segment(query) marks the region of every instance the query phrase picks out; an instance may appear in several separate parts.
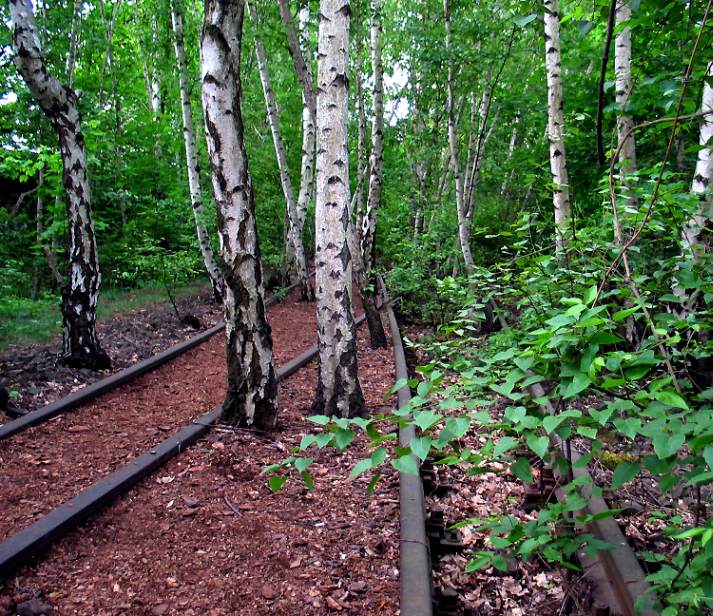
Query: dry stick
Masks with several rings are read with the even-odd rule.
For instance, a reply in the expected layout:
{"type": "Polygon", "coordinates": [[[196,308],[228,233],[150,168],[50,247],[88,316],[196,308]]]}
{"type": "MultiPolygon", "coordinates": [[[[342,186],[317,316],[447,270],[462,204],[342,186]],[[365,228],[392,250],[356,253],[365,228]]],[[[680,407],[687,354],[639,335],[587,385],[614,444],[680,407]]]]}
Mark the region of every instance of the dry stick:
{"type": "Polygon", "coordinates": [[[617,0],[611,0],[608,18],[605,44],[602,56],[599,81],[598,86],[598,101],[596,123],[596,141],[598,156],[598,161],[600,165],[604,165],[606,160],[604,150],[602,132],[604,101],[605,97],[604,92],[604,87],[614,25],[616,10],[617,0]]]}

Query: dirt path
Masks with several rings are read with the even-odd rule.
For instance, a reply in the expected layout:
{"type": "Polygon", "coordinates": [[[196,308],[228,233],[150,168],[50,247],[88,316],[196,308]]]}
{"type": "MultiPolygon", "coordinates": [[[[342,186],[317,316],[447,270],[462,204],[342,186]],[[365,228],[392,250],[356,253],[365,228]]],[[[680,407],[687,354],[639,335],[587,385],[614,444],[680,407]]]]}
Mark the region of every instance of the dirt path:
{"type": "MultiPolygon", "coordinates": [[[[0,443],[0,540],[28,525],[47,512],[171,434],[197,416],[222,402],[225,390],[224,336],[219,333],[207,342],[163,366],[86,405],[0,443]]],[[[281,365],[316,342],[315,305],[296,301],[298,296],[296,291],[286,302],[272,307],[268,312],[273,333],[276,362],[281,365]]]]}
{"type": "MultiPolygon", "coordinates": [[[[51,549],[41,563],[24,569],[0,591],[0,607],[39,594],[61,614],[210,615],[327,614],[392,615],[398,612],[398,483],[395,471],[387,469],[373,496],[366,495],[367,477],[348,482],[347,474],[359,456],[358,448],[343,456],[329,449],[313,453],[316,491],[310,495],[299,481],[290,481],[281,492],[272,495],[260,471],[264,465],[283,459],[313,425],[305,421],[314,392],[316,365],[312,364],[281,384],[280,430],[269,440],[244,432],[215,432],[156,473],[78,530],[69,534],[51,549]]],[[[383,395],[393,383],[394,370],[391,349],[369,350],[364,327],[359,334],[359,369],[365,396],[372,412],[388,404],[383,395]]]]}

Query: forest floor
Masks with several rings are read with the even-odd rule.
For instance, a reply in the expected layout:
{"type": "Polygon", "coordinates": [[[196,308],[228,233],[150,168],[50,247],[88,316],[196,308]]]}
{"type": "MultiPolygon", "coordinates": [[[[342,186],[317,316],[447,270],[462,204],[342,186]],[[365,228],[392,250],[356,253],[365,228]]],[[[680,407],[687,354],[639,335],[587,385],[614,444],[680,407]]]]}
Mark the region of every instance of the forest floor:
{"type": "MultiPolygon", "coordinates": [[[[35,597],[54,608],[53,614],[326,614],[396,614],[398,610],[398,476],[393,469],[387,470],[371,496],[366,493],[368,477],[348,481],[349,469],[366,453],[362,442],[344,454],[328,448],[312,454],[315,492],[308,492],[298,477],[273,495],[261,473],[263,466],[283,460],[304,434],[318,429],[307,421],[316,381],[316,366],[312,364],[281,383],[281,408],[278,429],[268,436],[220,428],[57,543],[43,557],[0,586],[0,616],[14,614],[14,606],[35,597]]],[[[79,409],[0,443],[2,537],[34,521],[50,508],[170,434],[174,429],[223,400],[225,378],[224,339],[219,335],[168,364],[79,409]]],[[[316,338],[314,305],[297,302],[294,297],[269,309],[278,366],[306,349],[316,338]]],[[[365,327],[359,333],[360,374],[367,402],[373,413],[384,409],[384,396],[394,381],[392,349],[370,350],[365,327]]],[[[104,331],[121,331],[122,324],[133,322],[133,315],[121,315],[104,331]]],[[[144,322],[158,316],[142,316],[144,322]]]]}
{"type": "MultiPolygon", "coordinates": [[[[23,410],[34,410],[98,380],[105,378],[108,374],[128,367],[191,337],[221,321],[222,317],[222,308],[213,302],[210,289],[197,287],[201,293],[181,296],[176,300],[180,315],[192,314],[200,320],[202,328],[197,330],[182,323],[167,300],[149,303],[134,308],[139,299],[125,299],[115,307],[125,306],[131,307],[98,319],[97,328],[102,346],[112,359],[112,370],[108,372],[93,372],[89,370],[77,370],[63,366],[57,362],[61,344],[58,334],[51,343],[40,343],[21,345],[12,345],[0,354],[0,385],[16,396],[15,403],[23,410]]],[[[0,423],[5,419],[0,411],[0,423]]]]}

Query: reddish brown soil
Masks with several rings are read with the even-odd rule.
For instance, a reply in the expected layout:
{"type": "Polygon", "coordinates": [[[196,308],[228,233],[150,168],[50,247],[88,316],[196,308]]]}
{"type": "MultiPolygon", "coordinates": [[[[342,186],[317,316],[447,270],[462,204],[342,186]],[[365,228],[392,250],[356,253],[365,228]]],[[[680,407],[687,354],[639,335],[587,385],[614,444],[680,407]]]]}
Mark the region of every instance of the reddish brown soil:
{"type": "MultiPolygon", "coordinates": [[[[225,386],[224,336],[219,333],[207,342],[152,372],[80,408],[0,442],[0,541],[20,529],[163,439],[203,412],[222,402],[225,386]]],[[[296,291],[290,299],[269,309],[269,316],[273,334],[276,360],[279,366],[314,344],[316,330],[314,305],[296,301],[298,295],[296,291]]]]}
{"type": "MultiPolygon", "coordinates": [[[[316,369],[313,363],[282,384],[281,430],[268,440],[243,431],[217,431],[177,458],[82,527],[61,539],[38,564],[24,569],[0,591],[0,607],[39,594],[62,615],[148,614],[285,615],[338,613],[381,616],[398,613],[398,520],[397,475],[388,469],[373,496],[366,496],[367,477],[348,482],[346,475],[359,456],[354,449],[344,456],[331,449],[313,452],[316,491],[308,494],[299,480],[290,481],[280,492],[272,495],[260,470],[267,464],[282,460],[306,432],[316,427],[305,421],[314,392],[316,369]]],[[[364,327],[360,333],[360,378],[370,408],[377,411],[385,404],[383,393],[394,383],[391,349],[370,351],[364,327]]]]}
{"type": "MultiPolygon", "coordinates": [[[[34,410],[85,386],[105,377],[108,373],[66,367],[58,363],[58,353],[62,345],[58,340],[50,344],[36,344],[23,347],[14,346],[0,354],[0,385],[18,394],[17,405],[24,410],[34,410]]],[[[142,308],[118,314],[98,321],[97,330],[102,346],[112,359],[112,372],[123,369],[164,350],[195,335],[197,331],[179,321],[169,303],[165,302],[148,305],[142,308]]],[[[205,330],[222,320],[222,307],[213,302],[210,291],[201,294],[183,297],[176,301],[181,315],[191,314],[197,317],[205,330]]],[[[7,420],[0,411],[0,422],[7,420]]]]}

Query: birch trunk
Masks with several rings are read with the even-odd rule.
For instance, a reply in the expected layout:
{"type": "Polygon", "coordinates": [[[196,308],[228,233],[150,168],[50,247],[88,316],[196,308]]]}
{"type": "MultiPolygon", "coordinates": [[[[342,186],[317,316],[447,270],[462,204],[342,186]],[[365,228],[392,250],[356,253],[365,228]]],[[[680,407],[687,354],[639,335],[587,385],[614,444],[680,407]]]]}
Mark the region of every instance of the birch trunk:
{"type": "Polygon", "coordinates": [[[545,0],[544,5],[545,41],[548,100],[548,135],[550,155],[550,163],[553,185],[553,201],[557,252],[562,254],[565,250],[572,231],[571,211],[564,138],[563,95],[561,68],[559,0],[545,0]]]}
{"type": "Polygon", "coordinates": [[[214,257],[208,232],[203,221],[204,211],[200,178],[200,169],[198,151],[195,137],[186,58],[184,44],[184,33],[182,8],[179,4],[180,0],[174,0],[171,4],[171,15],[174,34],[174,46],[178,68],[185,154],[190,197],[199,247],[211,284],[215,300],[222,300],[223,294],[223,282],[222,275],[214,257]]]}
{"type": "MultiPolygon", "coordinates": [[[[682,235],[683,252],[690,252],[695,262],[700,263],[707,247],[702,236],[704,229],[713,219],[713,200],[710,193],[710,182],[713,171],[713,158],[711,151],[713,144],[713,88],[706,79],[703,89],[701,112],[709,114],[702,117],[700,126],[699,141],[700,147],[691,188],[691,192],[699,197],[698,206],[696,212],[684,226],[682,235]]],[[[713,62],[708,64],[707,73],[708,78],[713,77],[713,62]]]]}
{"type": "Polygon", "coordinates": [[[57,133],[63,165],[63,181],[67,199],[66,203],[69,233],[69,275],[67,284],[62,288],[63,341],[62,362],[72,367],[85,367],[95,370],[108,369],[111,364],[109,357],[102,349],[96,334],[96,308],[100,283],[100,275],[91,206],[91,195],[87,167],[87,158],[75,93],[48,72],[40,49],[37,28],[30,0],[10,0],[9,5],[13,28],[13,40],[14,60],[19,72],[57,133]]]}
{"type": "MultiPolygon", "coordinates": [[[[632,87],[631,62],[632,58],[631,35],[631,29],[627,24],[619,32],[615,40],[615,68],[616,90],[616,104],[621,109],[617,124],[618,142],[620,146],[619,160],[621,172],[627,174],[636,172],[637,167],[635,141],[634,133],[630,132],[634,125],[633,119],[626,109],[631,95],[632,87]]],[[[631,9],[625,1],[617,6],[616,15],[616,24],[618,28],[627,23],[631,20],[631,9]]]]}
{"type": "Polygon", "coordinates": [[[302,296],[305,301],[314,301],[314,292],[308,275],[302,234],[308,207],[313,194],[315,164],[316,122],[316,101],[312,78],[312,72],[307,57],[307,36],[306,31],[309,21],[309,6],[304,6],[300,12],[300,37],[296,31],[288,0],[279,0],[281,18],[286,29],[289,49],[301,88],[303,105],[302,116],[302,146],[300,184],[295,210],[294,241],[293,247],[297,255],[298,267],[298,276],[301,284],[302,296]],[[301,252],[303,263],[299,262],[301,252]]]}
{"type": "MultiPolygon", "coordinates": [[[[517,142],[517,137],[518,127],[521,116],[520,112],[518,111],[515,116],[513,125],[505,165],[509,164],[513,156],[517,142]]],[[[513,167],[503,180],[500,192],[501,197],[504,197],[510,184],[514,178],[515,168],[513,167]]]]}
{"type": "Polygon", "coordinates": [[[373,105],[372,138],[369,172],[369,181],[367,201],[360,240],[360,250],[362,262],[357,279],[360,294],[366,315],[372,348],[386,348],[386,337],[380,315],[376,305],[376,282],[373,275],[377,215],[381,202],[383,171],[383,155],[384,115],[383,88],[384,88],[381,40],[382,31],[381,0],[371,0],[372,10],[370,48],[373,78],[373,89],[372,93],[373,105]]]}
{"type": "Polygon", "coordinates": [[[474,265],[470,243],[471,232],[470,225],[467,215],[465,200],[464,181],[458,155],[457,132],[455,112],[454,75],[452,52],[452,30],[449,0],[444,0],[445,44],[447,59],[447,105],[448,127],[448,139],[450,151],[450,160],[454,176],[458,222],[458,238],[467,271],[471,271],[474,265]]]}
{"type": "Polygon", "coordinates": [[[347,238],[349,225],[348,106],[347,80],[348,70],[348,37],[350,8],[348,0],[321,0],[320,5],[318,56],[316,238],[317,315],[319,347],[319,373],[313,409],[320,413],[345,417],[366,416],[367,409],[358,377],[356,328],[351,309],[350,292],[352,281],[352,264],[347,238]]]}
{"type": "Polygon", "coordinates": [[[212,170],[212,184],[217,207],[219,242],[225,286],[224,302],[227,344],[227,390],[222,417],[233,424],[270,430],[276,423],[278,389],[270,328],[266,318],[259,243],[256,226],[254,197],[248,167],[240,102],[241,94],[240,67],[244,0],[206,0],[203,32],[201,38],[201,62],[202,94],[208,152],[212,170]]]}

